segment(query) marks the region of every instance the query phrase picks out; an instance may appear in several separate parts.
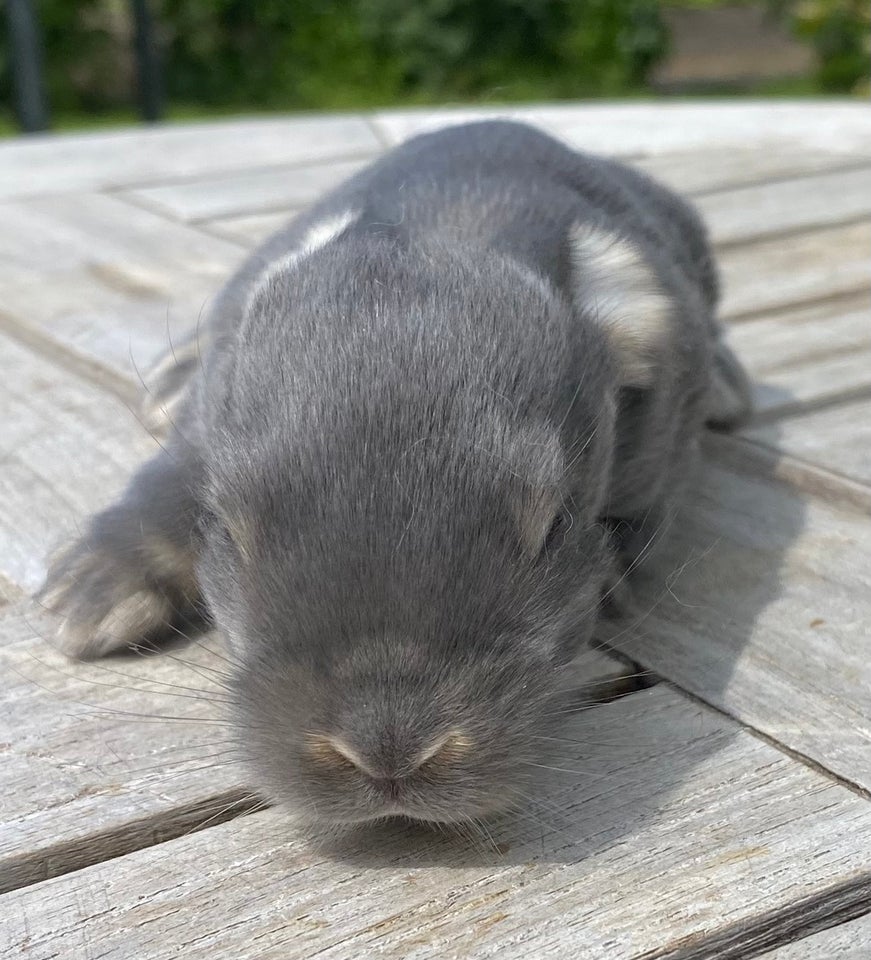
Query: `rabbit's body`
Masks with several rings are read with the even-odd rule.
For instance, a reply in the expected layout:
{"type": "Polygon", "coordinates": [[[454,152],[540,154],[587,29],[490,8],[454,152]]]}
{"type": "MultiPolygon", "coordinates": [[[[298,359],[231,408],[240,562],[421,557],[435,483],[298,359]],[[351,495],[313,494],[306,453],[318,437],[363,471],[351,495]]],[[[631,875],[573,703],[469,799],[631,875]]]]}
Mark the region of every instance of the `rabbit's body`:
{"type": "Polygon", "coordinates": [[[254,253],[222,292],[194,350],[166,369],[149,412],[155,424],[167,408],[167,451],[143,468],[120,503],[93,519],[90,536],[59,558],[49,575],[45,600],[63,616],[62,633],[72,654],[89,656],[163,632],[175,616],[205,607],[233,644],[236,720],[246,751],[267,791],[325,819],[349,821],[396,813],[440,821],[475,816],[518,799],[541,731],[550,726],[560,673],[596,625],[599,598],[621,569],[641,556],[677,501],[691,470],[705,419],[727,419],[746,409],[746,383],[718,333],[715,272],[703,228],[691,208],[665,189],[619,164],[574,152],[526,126],[495,121],[450,129],[410,140],[327,196],[254,253]]]}

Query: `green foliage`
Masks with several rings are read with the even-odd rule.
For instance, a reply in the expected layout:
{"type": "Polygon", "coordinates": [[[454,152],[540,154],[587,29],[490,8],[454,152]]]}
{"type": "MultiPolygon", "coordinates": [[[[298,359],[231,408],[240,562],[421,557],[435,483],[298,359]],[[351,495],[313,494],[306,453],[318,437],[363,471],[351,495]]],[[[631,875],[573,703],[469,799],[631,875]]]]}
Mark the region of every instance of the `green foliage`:
{"type": "MultiPolygon", "coordinates": [[[[86,112],[106,110],[131,102],[129,70],[123,69],[126,54],[127,0],[32,0],[44,49],[44,80],[53,113],[86,112]]],[[[11,68],[6,16],[0,14],[0,104],[11,102],[11,68]]]]}
{"type": "MultiPolygon", "coordinates": [[[[487,102],[631,95],[643,91],[647,73],[665,51],[666,41],[659,0],[152,0],[164,54],[164,73],[171,110],[186,106],[206,111],[352,108],[447,101],[487,102]]],[[[129,0],[34,0],[44,38],[47,87],[54,115],[110,114],[133,105],[133,67],[129,0]]],[[[825,91],[847,92],[868,75],[869,0],[762,0],[793,21],[798,35],[816,48],[819,64],[816,86],[825,91]]],[[[4,36],[5,18],[0,17],[0,103],[9,101],[8,47],[4,36]]],[[[668,0],[677,4],[707,6],[736,0],[668,0]]]]}
{"type": "Polygon", "coordinates": [[[347,0],[325,0],[316,4],[302,0],[162,0],[161,19],[167,36],[165,69],[170,96],[183,102],[268,108],[287,107],[333,107],[389,101],[398,91],[398,69],[362,38],[354,3],[347,0]]]}
{"type": "MultiPolygon", "coordinates": [[[[817,68],[814,83],[817,92],[830,93],[845,93],[867,86],[871,68],[871,5],[868,0],[761,0],[771,12],[790,21],[795,37],[813,46],[817,59],[817,68]]],[[[668,0],[673,6],[705,8],[744,3],[750,5],[755,0],[668,0]]]]}
{"type": "Polygon", "coordinates": [[[793,5],[793,16],[797,34],[812,43],[818,55],[817,79],[821,89],[827,92],[840,92],[853,89],[863,80],[867,81],[871,68],[871,7],[866,0],[804,0],[793,5]]]}
{"type": "Polygon", "coordinates": [[[791,22],[795,36],[813,46],[817,57],[816,84],[819,91],[826,93],[842,93],[860,90],[862,84],[867,85],[871,69],[871,6],[867,0],[766,0],[767,6],[777,15],[787,17],[791,22]]]}
{"type": "MultiPolygon", "coordinates": [[[[656,0],[152,0],[162,36],[165,76],[170,102],[199,104],[206,108],[319,109],[457,100],[483,101],[626,94],[640,88],[649,68],[663,52],[665,38],[656,0]]],[[[49,93],[54,110],[109,110],[133,99],[128,0],[35,0],[44,36],[49,93]]],[[[0,24],[0,58],[5,48],[0,24]]]]}
{"type": "Polygon", "coordinates": [[[170,92],[181,99],[203,99],[207,102],[309,107],[346,107],[395,102],[424,102],[447,99],[554,97],[626,92],[639,83],[664,46],[657,0],[351,0],[257,0],[163,0],[163,21],[171,27],[168,63],[170,92]]]}

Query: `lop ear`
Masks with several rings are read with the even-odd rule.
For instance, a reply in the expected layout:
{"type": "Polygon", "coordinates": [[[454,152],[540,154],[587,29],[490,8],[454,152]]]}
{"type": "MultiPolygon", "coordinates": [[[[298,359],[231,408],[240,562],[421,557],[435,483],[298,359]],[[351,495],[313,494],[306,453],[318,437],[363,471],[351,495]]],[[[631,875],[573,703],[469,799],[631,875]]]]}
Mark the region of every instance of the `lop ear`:
{"type": "Polygon", "coordinates": [[[649,387],[655,376],[656,362],[666,347],[670,331],[671,302],[641,250],[631,241],[598,225],[578,224],[571,229],[569,240],[573,273],[572,283],[577,303],[602,327],[618,362],[622,386],[649,387]]]}

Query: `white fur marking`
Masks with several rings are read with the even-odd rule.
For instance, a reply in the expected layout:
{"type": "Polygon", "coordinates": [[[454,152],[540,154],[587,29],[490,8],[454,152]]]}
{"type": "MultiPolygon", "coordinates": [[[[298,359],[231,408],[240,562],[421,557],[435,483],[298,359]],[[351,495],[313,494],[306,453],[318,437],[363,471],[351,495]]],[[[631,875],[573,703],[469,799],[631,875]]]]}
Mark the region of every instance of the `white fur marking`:
{"type": "Polygon", "coordinates": [[[267,266],[253,283],[248,301],[249,305],[256,297],[274,278],[316,251],[322,248],[342,234],[358,217],[358,211],[349,210],[344,213],[315,224],[306,231],[299,246],[267,266]]]}
{"type": "Polygon", "coordinates": [[[625,383],[640,386],[649,384],[652,376],[652,364],[668,332],[671,303],[642,254],[630,241],[597,226],[581,225],[574,229],[572,235],[572,254],[579,276],[579,292],[585,305],[595,311],[597,321],[601,324],[620,361],[625,383]]]}

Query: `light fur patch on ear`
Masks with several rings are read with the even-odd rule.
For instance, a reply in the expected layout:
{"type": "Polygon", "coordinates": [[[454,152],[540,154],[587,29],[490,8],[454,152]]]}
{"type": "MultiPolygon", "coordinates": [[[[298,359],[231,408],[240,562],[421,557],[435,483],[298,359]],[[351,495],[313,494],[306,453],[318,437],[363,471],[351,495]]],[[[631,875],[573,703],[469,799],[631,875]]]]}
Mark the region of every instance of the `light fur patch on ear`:
{"type": "Polygon", "coordinates": [[[576,274],[574,283],[578,298],[582,305],[591,312],[604,331],[619,361],[623,386],[649,386],[654,376],[655,359],[660,355],[668,335],[671,304],[650,265],[632,242],[599,226],[580,224],[572,229],[570,238],[572,259],[576,274]]]}

